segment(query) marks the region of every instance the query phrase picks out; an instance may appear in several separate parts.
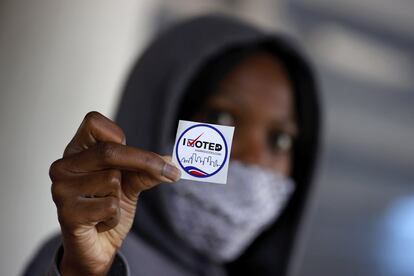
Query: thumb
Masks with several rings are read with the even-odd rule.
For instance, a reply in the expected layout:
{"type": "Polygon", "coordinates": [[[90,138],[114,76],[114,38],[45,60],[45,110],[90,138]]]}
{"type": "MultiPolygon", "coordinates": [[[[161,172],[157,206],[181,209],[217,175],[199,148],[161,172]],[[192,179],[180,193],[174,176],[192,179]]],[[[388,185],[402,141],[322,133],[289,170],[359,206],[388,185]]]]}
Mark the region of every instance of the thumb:
{"type": "MultiPolygon", "coordinates": [[[[161,180],[155,178],[151,175],[145,172],[139,172],[123,171],[122,178],[122,188],[125,194],[129,199],[133,200],[137,200],[140,192],[150,189],[164,182],[169,183],[175,182],[171,179],[163,176],[161,180]]],[[[160,156],[166,163],[163,170],[163,175],[167,174],[164,171],[173,170],[175,173],[178,172],[178,174],[175,179],[175,181],[179,180],[181,176],[181,172],[177,166],[172,161],[171,156],[160,156]]]]}

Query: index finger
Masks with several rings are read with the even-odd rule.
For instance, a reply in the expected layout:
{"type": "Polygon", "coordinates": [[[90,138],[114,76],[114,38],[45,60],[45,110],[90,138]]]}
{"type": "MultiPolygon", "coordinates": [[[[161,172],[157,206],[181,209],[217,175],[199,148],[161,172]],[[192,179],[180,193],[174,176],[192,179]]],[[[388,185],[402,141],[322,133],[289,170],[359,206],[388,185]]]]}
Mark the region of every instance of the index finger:
{"type": "Polygon", "coordinates": [[[125,145],[125,136],[121,128],[115,124],[112,120],[95,111],[92,111],[87,114],[82,122],[75,135],[67,146],[64,152],[63,157],[71,156],[75,154],[85,150],[95,145],[99,142],[110,142],[117,143],[125,145]]]}
{"type": "Polygon", "coordinates": [[[146,151],[138,148],[112,143],[100,143],[95,146],[79,153],[66,158],[61,159],[54,167],[54,171],[64,171],[68,174],[79,174],[99,171],[109,169],[116,169],[125,171],[140,172],[144,172],[156,179],[169,182],[176,181],[180,178],[180,170],[170,161],[166,158],[159,155],[153,152],[146,151]]]}

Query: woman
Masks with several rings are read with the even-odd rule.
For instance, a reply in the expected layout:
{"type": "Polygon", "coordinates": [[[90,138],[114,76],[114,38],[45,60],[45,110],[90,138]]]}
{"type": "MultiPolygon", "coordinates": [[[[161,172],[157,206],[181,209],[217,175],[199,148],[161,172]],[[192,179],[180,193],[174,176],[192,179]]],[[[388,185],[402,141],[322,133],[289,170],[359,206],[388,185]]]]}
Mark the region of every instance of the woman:
{"type": "Polygon", "coordinates": [[[281,275],[287,274],[293,245],[310,185],[318,145],[319,116],[315,84],[310,68],[304,59],[285,38],[265,33],[236,20],[218,16],[204,16],[180,24],[161,34],[147,49],[134,68],[127,83],[115,123],[96,112],[89,113],[64,152],[63,157],[51,165],[52,195],[57,207],[62,234],[50,240],[40,251],[28,267],[26,274],[40,274],[48,270],[53,275],[102,275],[106,274],[127,275],[281,275]],[[226,185],[190,182],[181,180],[179,171],[166,155],[171,154],[178,119],[183,119],[235,126],[228,180],[226,185]]]}

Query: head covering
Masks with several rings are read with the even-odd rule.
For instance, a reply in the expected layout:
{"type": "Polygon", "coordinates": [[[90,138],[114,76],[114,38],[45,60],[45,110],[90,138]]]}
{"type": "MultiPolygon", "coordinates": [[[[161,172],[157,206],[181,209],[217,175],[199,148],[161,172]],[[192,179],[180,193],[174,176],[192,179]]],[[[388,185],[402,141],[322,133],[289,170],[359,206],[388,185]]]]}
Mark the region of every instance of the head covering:
{"type": "MultiPolygon", "coordinates": [[[[288,266],[294,241],[309,190],[317,152],[319,131],[319,111],[315,83],[310,66],[291,41],[285,37],[264,32],[236,19],[217,15],[208,15],[184,21],[161,33],[149,46],[137,62],[130,75],[122,96],[116,120],[127,136],[127,144],[163,154],[172,154],[162,151],[171,140],[177,126],[177,119],[182,111],[184,99],[190,93],[202,93],[197,91],[189,91],[192,83],[211,60],[235,48],[247,48],[256,45],[264,45],[278,56],[287,70],[294,89],[296,113],[300,132],[294,148],[292,176],[297,185],[296,190],[284,212],[271,228],[258,237],[240,258],[230,264],[225,264],[225,268],[230,275],[284,275],[288,266]]],[[[174,235],[166,222],[165,214],[160,203],[159,188],[155,188],[143,193],[140,197],[133,230],[166,255],[191,270],[200,272],[200,275],[208,275],[209,269],[214,270],[215,266],[224,265],[211,263],[188,247],[174,235]]]]}

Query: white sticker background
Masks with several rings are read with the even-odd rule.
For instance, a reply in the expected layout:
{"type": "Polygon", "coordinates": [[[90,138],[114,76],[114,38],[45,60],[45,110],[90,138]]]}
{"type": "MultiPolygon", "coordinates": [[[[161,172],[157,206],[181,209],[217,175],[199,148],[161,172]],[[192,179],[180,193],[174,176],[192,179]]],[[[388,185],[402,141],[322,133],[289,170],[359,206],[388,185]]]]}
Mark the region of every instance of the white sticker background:
{"type": "Polygon", "coordinates": [[[228,163],[230,158],[234,127],[211,124],[202,123],[180,120],[177,131],[176,138],[174,145],[173,155],[173,162],[178,166],[181,171],[181,178],[190,180],[223,184],[226,184],[227,180],[228,163]]]}

